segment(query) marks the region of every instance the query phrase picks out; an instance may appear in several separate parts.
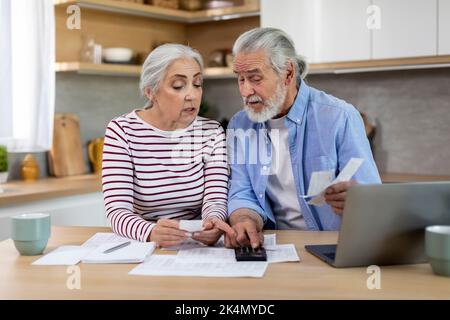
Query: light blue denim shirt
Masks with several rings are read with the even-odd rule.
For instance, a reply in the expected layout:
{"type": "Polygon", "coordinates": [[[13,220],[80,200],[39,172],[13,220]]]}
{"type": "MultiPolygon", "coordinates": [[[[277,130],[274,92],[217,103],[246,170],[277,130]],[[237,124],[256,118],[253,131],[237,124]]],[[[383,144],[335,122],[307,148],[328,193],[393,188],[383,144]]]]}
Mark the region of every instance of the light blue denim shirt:
{"type": "MultiPolygon", "coordinates": [[[[312,172],[317,171],[333,171],[334,177],[339,173],[351,158],[355,157],[364,159],[363,163],[353,178],[360,184],[380,183],[380,177],[365,132],[363,121],[358,111],[351,105],[346,102],[309,86],[302,80],[296,99],[285,119],[285,124],[288,129],[289,149],[296,188],[300,209],[309,230],[339,230],[341,221],[341,217],[333,212],[331,206],[325,205],[320,207],[306,204],[308,200],[301,197],[307,193],[312,172]]],[[[267,130],[267,123],[258,123],[251,121],[244,110],[237,113],[230,121],[227,132],[229,162],[231,170],[230,188],[228,198],[228,215],[240,208],[249,208],[260,214],[265,223],[265,228],[276,229],[276,222],[266,193],[271,163],[271,149],[272,145],[267,130]]]]}

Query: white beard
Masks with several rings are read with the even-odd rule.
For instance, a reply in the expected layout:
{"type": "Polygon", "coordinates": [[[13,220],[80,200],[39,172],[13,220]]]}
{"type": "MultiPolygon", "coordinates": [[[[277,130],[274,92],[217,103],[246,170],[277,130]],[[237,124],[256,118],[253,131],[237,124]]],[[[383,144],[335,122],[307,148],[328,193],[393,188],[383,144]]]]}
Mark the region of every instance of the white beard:
{"type": "MultiPolygon", "coordinates": [[[[272,98],[265,102],[261,111],[257,112],[247,105],[246,98],[243,98],[244,102],[244,109],[249,117],[253,122],[257,122],[261,123],[273,118],[281,112],[281,108],[286,96],[287,91],[287,87],[283,87],[281,83],[279,83],[275,92],[272,98]]],[[[252,97],[256,96],[262,101],[260,97],[254,94],[252,97]]]]}

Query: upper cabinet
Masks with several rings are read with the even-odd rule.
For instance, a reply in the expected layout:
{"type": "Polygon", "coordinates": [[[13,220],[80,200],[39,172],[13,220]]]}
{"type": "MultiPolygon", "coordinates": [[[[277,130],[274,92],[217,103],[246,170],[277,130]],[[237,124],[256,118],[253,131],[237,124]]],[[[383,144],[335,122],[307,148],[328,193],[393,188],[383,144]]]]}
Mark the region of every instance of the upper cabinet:
{"type": "Polygon", "coordinates": [[[311,66],[311,72],[336,72],[414,68],[423,66],[436,67],[450,64],[450,0],[289,0],[279,1],[261,0],[261,26],[266,27],[274,27],[283,29],[293,38],[298,52],[306,57],[311,66]]]}
{"type": "Polygon", "coordinates": [[[283,0],[282,5],[281,6],[279,1],[267,0],[261,0],[260,4],[261,8],[261,16],[260,18],[262,27],[272,27],[281,29],[288,33],[292,38],[296,46],[296,50],[308,59],[309,62],[313,61],[315,57],[314,43],[315,41],[314,34],[311,30],[314,22],[313,11],[313,0],[283,0]]]}
{"type": "Polygon", "coordinates": [[[438,28],[439,39],[438,44],[438,55],[450,55],[450,0],[439,0],[438,5],[439,12],[438,21],[439,21],[438,28]]]}
{"type": "Polygon", "coordinates": [[[370,31],[366,25],[367,16],[366,10],[370,4],[370,0],[342,0],[338,1],[332,0],[317,1],[315,16],[324,23],[314,25],[314,29],[318,39],[315,44],[316,52],[316,61],[319,62],[325,61],[329,62],[355,60],[365,60],[370,59],[371,52],[370,41],[370,31]]]}
{"type": "Polygon", "coordinates": [[[282,7],[278,1],[268,0],[261,0],[261,26],[266,27],[276,27],[284,30],[293,38],[298,52],[306,57],[308,61],[313,63],[370,59],[370,31],[366,26],[366,9],[370,4],[370,0],[284,0],[282,7]]]}
{"type": "Polygon", "coordinates": [[[381,18],[380,29],[373,29],[373,59],[379,59],[396,58],[426,56],[437,55],[437,0],[373,0],[373,4],[380,8],[381,18]]]}

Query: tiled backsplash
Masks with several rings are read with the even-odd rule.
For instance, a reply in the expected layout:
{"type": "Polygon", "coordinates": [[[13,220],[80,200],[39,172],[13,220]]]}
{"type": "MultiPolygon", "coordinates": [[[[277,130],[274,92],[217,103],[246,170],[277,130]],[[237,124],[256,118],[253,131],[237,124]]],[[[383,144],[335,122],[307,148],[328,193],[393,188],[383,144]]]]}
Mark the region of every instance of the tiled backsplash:
{"type": "MultiPolygon", "coordinates": [[[[332,74],[312,75],[307,77],[308,84],[349,102],[368,115],[377,126],[377,130],[374,142],[375,158],[381,172],[445,175],[450,175],[450,68],[444,69],[414,70],[359,73],[336,75],[332,74]]],[[[214,80],[207,83],[205,89],[205,97],[214,107],[211,113],[220,119],[224,116],[228,118],[242,107],[242,100],[239,95],[236,80],[214,80]]]]}
{"type": "MultiPolygon", "coordinates": [[[[445,175],[450,175],[450,108],[450,69],[440,69],[397,71],[333,75],[326,74],[308,76],[307,80],[310,85],[330,93],[351,103],[370,117],[378,127],[374,143],[376,160],[380,170],[386,172],[445,175]]],[[[143,100],[139,94],[137,77],[116,77],[79,75],[71,73],[58,73],[56,79],[56,112],[69,112],[77,114],[80,119],[82,141],[86,147],[89,140],[102,136],[108,122],[113,118],[143,105],[143,100]]],[[[243,106],[235,78],[225,80],[205,80],[204,97],[210,104],[209,116],[218,120],[228,119],[243,106]]],[[[20,163],[25,154],[10,154],[10,179],[18,179],[20,163]]],[[[35,154],[41,168],[41,176],[47,175],[46,154],[35,154]]],[[[85,148],[86,173],[90,170],[85,148]]]]}

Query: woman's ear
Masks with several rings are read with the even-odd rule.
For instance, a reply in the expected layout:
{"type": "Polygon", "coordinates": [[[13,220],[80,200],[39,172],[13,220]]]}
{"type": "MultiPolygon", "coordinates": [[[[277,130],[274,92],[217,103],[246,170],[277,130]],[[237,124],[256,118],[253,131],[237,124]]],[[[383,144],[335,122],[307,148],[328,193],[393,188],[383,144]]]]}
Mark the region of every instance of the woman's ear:
{"type": "Polygon", "coordinates": [[[153,97],[152,90],[148,87],[147,86],[144,90],[144,92],[145,96],[149,99],[148,100],[152,101],[153,97]]]}

